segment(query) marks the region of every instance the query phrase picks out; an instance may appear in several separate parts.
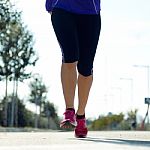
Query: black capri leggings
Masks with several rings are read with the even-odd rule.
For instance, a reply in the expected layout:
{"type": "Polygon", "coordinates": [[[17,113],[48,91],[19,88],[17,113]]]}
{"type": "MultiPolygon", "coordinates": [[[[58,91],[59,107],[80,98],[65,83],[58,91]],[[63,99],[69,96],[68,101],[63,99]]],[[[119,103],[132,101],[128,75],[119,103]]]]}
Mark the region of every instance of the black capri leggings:
{"type": "Polygon", "coordinates": [[[100,14],[96,15],[77,14],[66,11],[62,9],[55,8],[52,13],[52,18],[51,16],[52,23],[56,36],[61,48],[62,52],[62,58],[63,63],[72,63],[77,61],[78,63],[77,64],[78,72],[84,76],[88,76],[92,75],[93,71],[93,63],[96,51],[100,33],[101,25],[101,21],[100,14]]]}

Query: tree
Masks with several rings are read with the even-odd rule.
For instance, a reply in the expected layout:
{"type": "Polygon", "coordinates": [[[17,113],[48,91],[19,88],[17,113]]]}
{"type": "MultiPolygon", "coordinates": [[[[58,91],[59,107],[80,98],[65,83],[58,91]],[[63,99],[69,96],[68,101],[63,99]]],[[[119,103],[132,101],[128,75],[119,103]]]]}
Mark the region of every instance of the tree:
{"type": "Polygon", "coordinates": [[[52,128],[52,125],[51,127],[52,121],[55,122],[56,127],[58,124],[58,119],[59,121],[57,114],[56,109],[53,103],[48,102],[50,101],[45,101],[47,102],[44,102],[43,113],[42,111],[43,116],[47,117],[48,123],[47,127],[50,128],[52,128]],[[51,124],[50,123],[51,121],[51,124]]]}
{"type": "Polygon", "coordinates": [[[36,77],[36,74],[33,78],[33,82],[32,80],[29,85],[31,93],[30,94],[29,100],[30,102],[35,104],[36,108],[35,121],[35,126],[37,129],[38,125],[38,119],[39,121],[38,114],[38,109],[37,109],[39,105],[40,110],[39,113],[41,117],[42,106],[45,100],[46,100],[47,88],[45,84],[43,83],[42,79],[38,74],[36,77]]]}
{"type": "Polygon", "coordinates": [[[114,129],[116,130],[118,125],[123,121],[124,117],[123,113],[121,113],[117,115],[115,114],[111,114],[110,116],[110,114],[106,116],[101,116],[97,119],[93,121],[91,125],[91,129],[98,130],[107,130],[114,129]]]}
{"type": "Polygon", "coordinates": [[[9,0],[1,0],[0,3],[0,11],[1,9],[0,14],[0,31],[4,31],[6,28],[7,24],[11,18],[10,15],[10,4],[9,0]]]}
{"type": "Polygon", "coordinates": [[[5,96],[4,107],[4,125],[7,126],[7,93],[8,77],[12,74],[11,65],[10,67],[11,61],[11,54],[9,50],[12,44],[13,43],[9,43],[8,45],[10,30],[11,32],[10,28],[14,21],[12,16],[14,16],[14,14],[11,14],[10,11],[10,5],[9,1],[5,0],[2,0],[0,3],[0,10],[1,8],[0,15],[0,31],[1,29],[0,38],[0,57],[1,55],[0,62],[0,74],[1,80],[5,78],[6,84],[5,96]]]}
{"type": "MultiPolygon", "coordinates": [[[[13,52],[14,54],[12,66],[13,70],[13,74],[12,78],[14,83],[14,95],[18,96],[17,95],[18,87],[18,81],[20,81],[22,82],[23,80],[31,77],[31,72],[27,72],[27,67],[32,66],[30,65],[34,66],[37,60],[37,58],[35,52],[33,48],[33,37],[30,33],[25,27],[21,27],[20,30],[20,34],[18,35],[19,37],[17,41],[16,42],[16,46],[13,52]]],[[[17,108],[16,110],[16,115],[17,113],[17,108]]],[[[17,105],[17,100],[16,103],[15,101],[16,105],[17,105]]],[[[17,121],[17,119],[15,120],[17,121]]],[[[17,122],[16,123],[17,126],[17,122]]]]}
{"type": "Polygon", "coordinates": [[[127,120],[130,125],[131,129],[136,129],[137,125],[137,114],[138,110],[136,109],[134,110],[132,110],[127,113],[128,117],[127,120]]]}
{"type": "MultiPolygon", "coordinates": [[[[33,119],[34,115],[32,112],[27,109],[26,108],[24,102],[23,104],[23,100],[18,97],[16,97],[18,102],[18,127],[24,127],[28,126],[29,127],[33,127],[34,125],[33,119]]],[[[12,104],[13,94],[9,95],[8,94],[8,125],[11,124],[11,120],[9,118],[11,118],[11,108],[12,104]]],[[[0,109],[0,118],[2,121],[3,117],[2,112],[0,109]]],[[[2,98],[0,105],[3,105],[5,97],[3,100],[2,98]]],[[[0,122],[0,125],[4,124],[2,123],[4,122],[0,122]]]]}
{"type": "Polygon", "coordinates": [[[22,81],[25,79],[29,78],[31,74],[31,72],[27,72],[28,67],[30,66],[34,66],[36,62],[38,59],[35,52],[33,48],[34,43],[32,34],[28,31],[27,27],[22,23],[21,18],[21,12],[16,11],[9,1],[3,0],[1,4],[0,2],[1,9],[2,7],[2,11],[0,14],[1,19],[0,22],[1,27],[0,42],[0,73],[1,79],[5,79],[6,82],[5,99],[6,97],[4,110],[5,118],[5,123],[3,124],[7,125],[7,91],[8,79],[13,81],[14,82],[13,91],[14,98],[12,100],[13,101],[12,106],[12,111],[11,124],[13,127],[14,121],[14,112],[16,117],[15,119],[15,123],[17,127],[17,110],[18,106],[15,110],[14,108],[15,104],[17,107],[17,100],[15,97],[17,97],[18,85],[18,81],[22,81]]]}

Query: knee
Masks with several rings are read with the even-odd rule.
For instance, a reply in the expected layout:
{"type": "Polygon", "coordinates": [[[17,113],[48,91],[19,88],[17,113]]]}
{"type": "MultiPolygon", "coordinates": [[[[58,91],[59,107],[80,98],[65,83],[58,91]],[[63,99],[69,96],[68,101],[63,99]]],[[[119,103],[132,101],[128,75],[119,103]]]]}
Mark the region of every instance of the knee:
{"type": "Polygon", "coordinates": [[[75,62],[71,63],[63,63],[62,66],[68,70],[71,70],[76,69],[77,63],[78,62],[75,62]]]}
{"type": "Polygon", "coordinates": [[[77,65],[78,71],[80,74],[86,77],[93,75],[93,65],[91,64],[92,65],[87,64],[83,64],[79,63],[77,65]]]}

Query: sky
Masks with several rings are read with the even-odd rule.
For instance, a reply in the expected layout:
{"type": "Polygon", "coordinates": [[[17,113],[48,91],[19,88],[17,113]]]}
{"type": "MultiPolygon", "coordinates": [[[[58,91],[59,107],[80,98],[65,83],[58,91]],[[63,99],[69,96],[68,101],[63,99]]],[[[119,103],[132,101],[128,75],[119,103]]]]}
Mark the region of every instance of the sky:
{"type": "MultiPolygon", "coordinates": [[[[94,79],[88,102],[86,110],[86,116],[89,118],[95,118],[102,114],[106,114],[109,112],[117,113],[122,112],[126,112],[132,109],[138,108],[138,115],[144,116],[146,112],[147,106],[144,102],[144,98],[150,96],[148,89],[149,78],[148,73],[150,70],[150,29],[150,0],[101,0],[101,13],[102,25],[100,38],[94,63],[94,79]]],[[[40,57],[33,71],[35,73],[39,73],[49,90],[48,99],[56,105],[59,117],[60,115],[61,117],[65,109],[65,105],[61,88],[60,74],[61,58],[61,51],[57,42],[51,22],[51,16],[45,11],[45,0],[14,0],[17,8],[22,11],[22,18],[24,22],[28,27],[28,28],[33,34],[35,39],[35,43],[34,47],[40,57]]],[[[25,83],[20,85],[19,94],[20,92],[22,97],[26,98],[28,92],[23,91],[28,91],[28,87],[25,83]]],[[[78,99],[76,94],[75,102],[75,106],[77,109],[78,99]]]]}

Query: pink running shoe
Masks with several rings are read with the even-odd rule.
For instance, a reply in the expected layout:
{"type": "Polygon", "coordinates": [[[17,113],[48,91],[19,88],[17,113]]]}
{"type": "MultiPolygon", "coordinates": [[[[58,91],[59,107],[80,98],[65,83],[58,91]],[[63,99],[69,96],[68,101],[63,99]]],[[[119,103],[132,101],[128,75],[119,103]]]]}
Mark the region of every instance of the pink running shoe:
{"type": "Polygon", "coordinates": [[[73,128],[77,125],[75,117],[75,111],[73,110],[66,110],[64,114],[65,117],[63,121],[61,121],[60,126],[62,128],[73,128]]]}
{"type": "Polygon", "coordinates": [[[77,125],[75,129],[75,136],[78,138],[85,138],[87,136],[88,130],[86,124],[86,120],[84,119],[76,119],[77,123],[77,125]]]}

